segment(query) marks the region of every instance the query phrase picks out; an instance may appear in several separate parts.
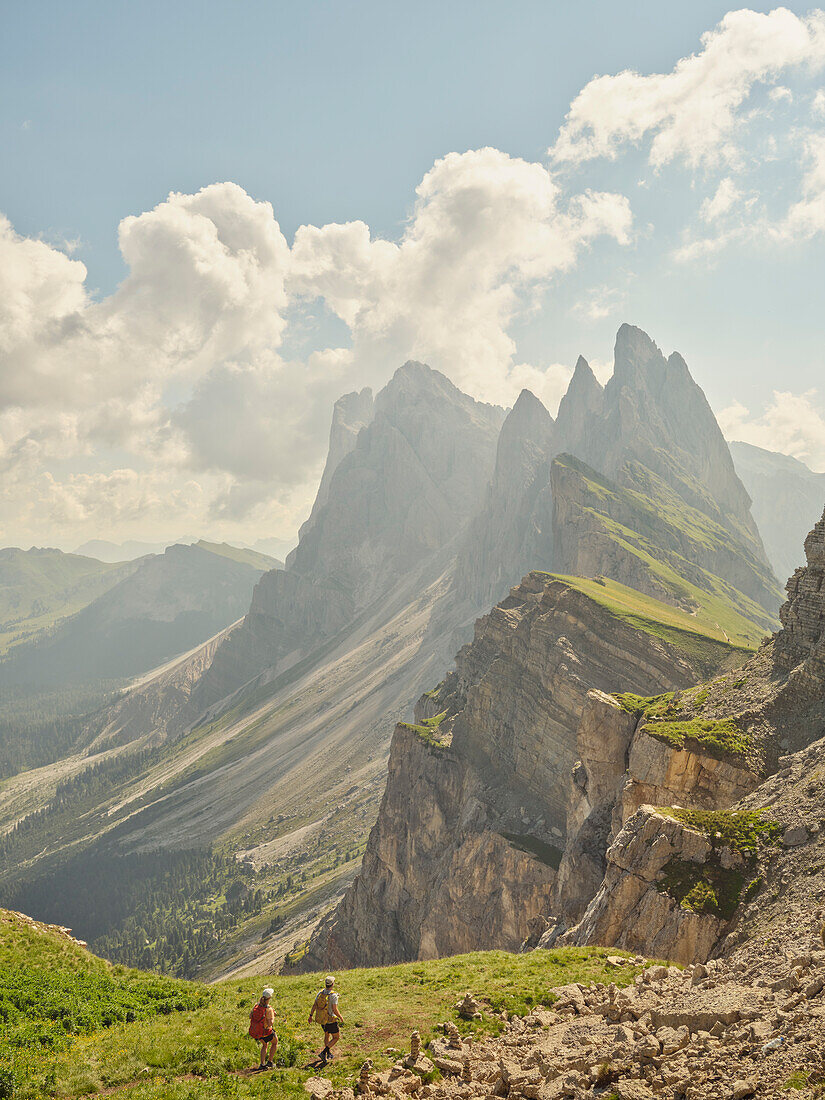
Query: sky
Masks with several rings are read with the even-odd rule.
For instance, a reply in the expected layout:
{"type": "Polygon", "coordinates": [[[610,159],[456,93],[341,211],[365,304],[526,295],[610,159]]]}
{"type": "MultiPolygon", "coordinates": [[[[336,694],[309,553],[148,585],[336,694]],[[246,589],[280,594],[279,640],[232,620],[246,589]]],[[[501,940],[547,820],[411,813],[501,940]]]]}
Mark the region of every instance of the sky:
{"type": "Polygon", "coordinates": [[[709,2],[405,2],[152,2],[36,2],[3,6],[0,87],[0,544],[75,546],[91,538],[164,540],[185,534],[239,541],[292,536],[310,508],[325,457],[332,403],[344,391],[381,387],[407,358],[424,359],[478,399],[509,405],[526,385],[554,412],[579,352],[607,379],[615,331],[624,320],[643,327],[667,353],[678,349],[705,390],[727,436],[792,454],[825,471],[825,344],[822,339],[825,224],[825,14],[803,6],[736,8],[709,2]]]}

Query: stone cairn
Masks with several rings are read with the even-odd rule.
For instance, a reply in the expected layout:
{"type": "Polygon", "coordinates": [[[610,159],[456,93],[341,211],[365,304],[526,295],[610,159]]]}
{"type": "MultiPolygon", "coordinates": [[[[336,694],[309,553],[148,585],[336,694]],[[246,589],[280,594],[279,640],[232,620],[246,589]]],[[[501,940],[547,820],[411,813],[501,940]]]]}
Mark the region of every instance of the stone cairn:
{"type": "Polygon", "coordinates": [[[481,1005],[469,990],[464,995],[461,1001],[457,1002],[454,1007],[458,1012],[461,1018],[467,1020],[480,1020],[483,1018],[481,1010],[481,1005]]]}
{"type": "Polygon", "coordinates": [[[359,1072],[359,1076],[357,1084],[357,1093],[364,1095],[370,1090],[369,1079],[373,1064],[372,1060],[368,1059],[362,1065],[359,1072]]]}
{"type": "Polygon", "coordinates": [[[448,1045],[450,1049],[461,1050],[462,1048],[461,1038],[457,1026],[451,1022],[446,1022],[444,1026],[446,1034],[448,1038],[448,1045]]]}

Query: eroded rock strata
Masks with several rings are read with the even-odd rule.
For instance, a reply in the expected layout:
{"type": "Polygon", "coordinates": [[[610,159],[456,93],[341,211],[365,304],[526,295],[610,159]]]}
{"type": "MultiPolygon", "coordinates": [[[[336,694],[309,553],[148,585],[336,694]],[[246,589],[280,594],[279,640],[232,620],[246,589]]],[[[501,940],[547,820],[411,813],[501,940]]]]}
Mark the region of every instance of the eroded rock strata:
{"type": "MultiPolygon", "coordinates": [[[[576,731],[590,688],[610,691],[629,684],[645,695],[689,684],[697,678],[697,661],[655,635],[630,625],[567,583],[541,574],[531,574],[477,625],[474,641],[458,654],[455,671],[436,689],[419,700],[414,723],[398,726],[392,742],[387,786],[377,822],[370,835],[362,870],[339,910],[321,927],[301,965],[306,968],[384,963],[487,947],[517,949],[545,915],[566,839],[570,773],[577,756],[576,731]]],[[[709,645],[720,665],[732,656],[729,647],[709,645]]],[[[589,847],[604,851],[606,836],[603,830],[589,847]]],[[[615,765],[624,775],[624,748],[618,748],[615,765]]],[[[593,872],[595,887],[604,870],[600,862],[593,872]]],[[[630,731],[637,721],[621,710],[630,731]]]]}
{"type": "MultiPolygon", "coordinates": [[[[777,806],[794,778],[803,779],[797,760],[805,759],[812,771],[811,792],[817,791],[818,748],[810,748],[825,732],[825,516],[805,539],[806,564],[788,581],[788,599],[781,611],[782,629],[741,669],[696,688],[658,699],[633,700],[620,696],[612,702],[592,697],[589,707],[601,716],[599,731],[606,741],[627,735],[626,707],[640,718],[629,740],[627,775],[599,761],[589,766],[603,801],[589,813],[604,822],[609,811],[611,822],[604,853],[605,875],[576,925],[563,938],[566,942],[611,944],[653,951],[678,961],[704,961],[722,942],[740,918],[740,903],[761,884],[750,866],[760,842],[778,838],[772,828],[777,806]],[[749,852],[717,842],[719,837],[749,834],[749,852]]],[[[590,887],[564,895],[560,887],[578,869],[580,883],[599,863],[592,830],[587,834],[586,795],[572,784],[570,823],[585,818],[578,835],[569,838],[556,893],[556,909],[570,920],[590,887]],[[586,847],[591,863],[582,865],[578,852],[586,847]]],[[[784,823],[783,843],[792,847],[811,838],[808,825],[784,823]]],[[[587,714],[580,727],[580,749],[587,750],[591,738],[587,714]]],[[[544,942],[557,939],[555,928],[544,942]]]]}

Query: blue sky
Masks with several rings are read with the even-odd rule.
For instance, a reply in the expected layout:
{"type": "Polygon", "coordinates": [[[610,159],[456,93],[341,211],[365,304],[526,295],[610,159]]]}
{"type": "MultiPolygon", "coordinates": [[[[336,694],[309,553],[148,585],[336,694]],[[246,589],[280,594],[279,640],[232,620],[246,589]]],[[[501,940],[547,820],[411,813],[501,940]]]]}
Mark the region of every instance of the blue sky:
{"type": "Polygon", "coordinates": [[[330,402],[343,388],[382,383],[408,354],[424,354],[473,393],[505,402],[526,383],[552,406],[579,351],[607,375],[614,331],[624,319],[643,326],[666,351],[680,350],[731,434],[789,451],[825,469],[822,382],[823,230],[816,158],[825,109],[816,95],[825,82],[819,25],[800,4],[763,34],[758,20],[733,20],[714,51],[701,43],[730,9],[717,3],[385,3],[39,3],[6,6],[0,54],[0,210],[9,221],[11,298],[19,284],[36,320],[54,309],[47,330],[21,314],[8,319],[13,381],[0,389],[0,452],[15,471],[0,510],[3,543],[171,535],[194,527],[225,537],[288,535],[307,510],[322,461],[330,402]],[[505,245],[494,233],[467,241],[467,253],[490,259],[489,284],[465,318],[466,332],[440,338],[440,303],[414,297],[426,274],[414,252],[448,248],[457,287],[481,293],[459,262],[461,225],[485,234],[474,201],[487,204],[517,245],[505,245]],[[688,55],[708,56],[698,84],[590,85],[596,74],[669,74],[688,55]],[[691,135],[678,122],[716,79],[732,126],[716,140],[700,109],[691,135]],[[220,223],[223,246],[207,287],[176,265],[184,251],[200,273],[203,219],[220,223]],[[224,262],[226,226],[242,221],[256,237],[256,273],[224,262]],[[591,136],[622,96],[650,118],[638,131],[618,124],[596,151],[591,136]],[[366,246],[354,231],[342,242],[325,226],[366,222],[370,242],[412,240],[406,261],[366,246]],[[171,191],[186,196],[227,180],[241,189],[182,206],[164,204],[171,191]],[[489,147],[500,159],[455,160],[430,177],[441,158],[489,147]],[[429,216],[416,228],[416,188],[427,178],[429,216]],[[294,260],[286,254],[303,225],[320,227],[294,260]],[[507,189],[520,190],[524,203],[511,228],[507,189]],[[558,137],[573,103],[581,107],[564,148],[558,137]],[[131,264],[118,251],[118,226],[131,215],[126,232],[131,264]],[[605,195],[597,211],[582,212],[581,195],[605,195]],[[263,223],[269,202],[285,244],[263,223]],[[448,244],[435,239],[443,218],[452,218],[448,244]],[[357,266],[356,285],[342,286],[340,270],[357,266]],[[476,320],[493,312],[498,323],[480,332],[476,320]],[[268,417],[252,425],[256,410],[269,402],[268,417]],[[551,171],[553,195],[536,173],[551,171]],[[542,247],[531,244],[533,216],[542,247]]]}

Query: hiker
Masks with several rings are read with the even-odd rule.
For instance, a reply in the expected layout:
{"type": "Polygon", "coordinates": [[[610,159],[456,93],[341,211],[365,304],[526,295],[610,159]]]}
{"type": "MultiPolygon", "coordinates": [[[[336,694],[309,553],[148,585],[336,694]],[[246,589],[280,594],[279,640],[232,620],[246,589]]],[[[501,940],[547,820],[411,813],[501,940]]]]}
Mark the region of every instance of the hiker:
{"type": "Polygon", "coordinates": [[[274,1068],[274,1058],[278,1043],[278,1038],[274,1031],[274,1010],[270,1002],[274,992],[272,988],[268,987],[263,990],[259,1000],[252,1009],[250,1017],[249,1035],[261,1044],[260,1063],[256,1071],[262,1071],[274,1068]],[[265,1056],[269,1045],[269,1057],[265,1056]]]}
{"type": "Polygon", "coordinates": [[[322,1027],[324,1032],[324,1046],[319,1055],[320,1062],[324,1065],[333,1059],[332,1047],[339,1041],[339,1028],[344,1022],[337,1007],[339,998],[333,987],[335,980],[333,976],[329,975],[325,978],[325,987],[317,994],[307,1021],[312,1024],[313,1016],[322,1027]]]}

